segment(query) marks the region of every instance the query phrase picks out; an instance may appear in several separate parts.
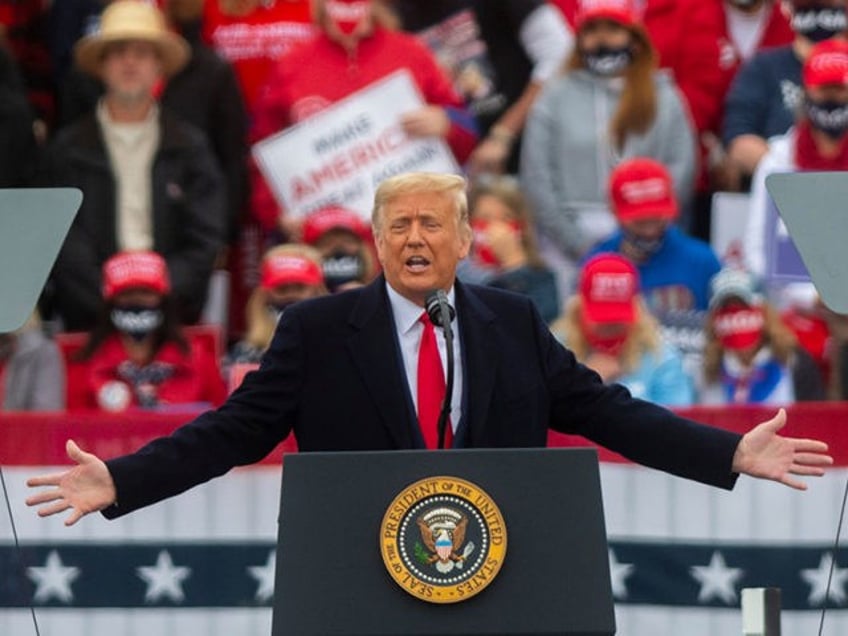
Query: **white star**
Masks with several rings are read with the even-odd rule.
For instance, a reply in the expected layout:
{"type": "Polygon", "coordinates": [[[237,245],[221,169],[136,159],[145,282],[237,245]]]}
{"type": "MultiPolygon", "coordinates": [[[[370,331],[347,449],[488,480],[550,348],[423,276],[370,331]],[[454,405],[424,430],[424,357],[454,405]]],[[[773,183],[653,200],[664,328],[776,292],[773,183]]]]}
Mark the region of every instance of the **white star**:
{"type": "Polygon", "coordinates": [[[694,566],[690,568],[690,573],[701,585],[698,600],[703,603],[715,597],[719,598],[728,605],[735,603],[737,599],[737,593],[734,586],[744,575],[744,570],[737,568],[729,568],[720,552],[714,551],[709,566],[694,566]]]}
{"type": "Polygon", "coordinates": [[[158,554],[156,566],[143,566],[136,568],[138,576],[146,582],[148,586],[145,596],[145,602],[157,602],[163,597],[167,597],[178,604],[184,600],[184,594],[182,588],[182,582],[191,575],[191,569],[187,567],[175,567],[168,551],[163,550],[158,554]]]}
{"type": "Polygon", "coordinates": [[[636,567],[632,564],[619,563],[613,550],[609,549],[608,556],[610,573],[612,590],[614,598],[619,599],[626,599],[628,595],[626,584],[626,580],[633,572],[636,567]]]}
{"type": "Polygon", "coordinates": [[[265,565],[259,566],[249,566],[247,569],[251,577],[255,578],[259,584],[255,597],[257,601],[264,602],[273,598],[275,577],[275,567],[276,561],[275,550],[271,550],[265,565]]]}
{"type": "Polygon", "coordinates": [[[834,567],[830,590],[827,590],[830,571],[833,561],[833,554],[829,552],[822,555],[818,568],[801,570],[801,578],[812,587],[808,599],[809,605],[823,605],[828,598],[838,605],[844,604],[848,598],[845,591],[845,585],[848,580],[848,568],[842,568],[834,567]]]}
{"type": "Polygon", "coordinates": [[[53,550],[48,555],[44,567],[27,567],[27,576],[36,584],[36,590],[34,596],[34,602],[45,602],[54,596],[64,603],[70,603],[73,599],[71,584],[80,574],[80,569],[76,567],[64,567],[57,551],[53,550]]]}

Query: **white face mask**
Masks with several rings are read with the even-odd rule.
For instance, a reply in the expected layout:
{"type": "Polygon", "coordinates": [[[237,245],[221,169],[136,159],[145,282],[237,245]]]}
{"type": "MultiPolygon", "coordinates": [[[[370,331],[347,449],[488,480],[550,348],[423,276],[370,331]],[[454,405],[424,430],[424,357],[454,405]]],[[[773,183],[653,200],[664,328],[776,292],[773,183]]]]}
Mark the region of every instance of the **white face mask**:
{"type": "Polygon", "coordinates": [[[118,331],[127,335],[137,341],[143,340],[164,323],[164,312],[159,308],[137,307],[115,307],[110,314],[112,323],[118,331]]]}

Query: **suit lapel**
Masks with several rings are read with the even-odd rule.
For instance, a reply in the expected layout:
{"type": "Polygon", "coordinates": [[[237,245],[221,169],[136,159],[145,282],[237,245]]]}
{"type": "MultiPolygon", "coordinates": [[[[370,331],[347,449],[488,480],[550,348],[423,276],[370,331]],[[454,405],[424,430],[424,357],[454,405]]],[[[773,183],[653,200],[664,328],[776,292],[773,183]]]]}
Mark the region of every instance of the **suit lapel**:
{"type": "Polygon", "coordinates": [[[487,421],[497,371],[500,361],[500,351],[492,344],[497,341],[493,334],[496,316],[474,293],[472,288],[457,282],[455,286],[464,359],[463,380],[465,387],[465,408],[462,429],[458,438],[463,446],[473,446],[474,440],[479,439],[487,421]]]}
{"type": "Polygon", "coordinates": [[[385,289],[384,277],[380,276],[364,289],[349,318],[349,324],[355,329],[347,344],[354,363],[358,369],[372,399],[380,413],[382,422],[400,449],[415,448],[411,419],[411,408],[408,398],[408,383],[402,366],[396,338],[396,331],[385,289]]]}

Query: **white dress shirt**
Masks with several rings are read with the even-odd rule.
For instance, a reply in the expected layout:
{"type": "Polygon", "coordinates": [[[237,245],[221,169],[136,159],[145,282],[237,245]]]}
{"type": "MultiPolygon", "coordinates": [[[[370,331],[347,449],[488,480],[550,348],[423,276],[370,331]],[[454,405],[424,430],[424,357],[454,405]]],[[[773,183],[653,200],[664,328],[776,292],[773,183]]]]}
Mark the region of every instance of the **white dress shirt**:
{"type": "MultiPolygon", "coordinates": [[[[418,352],[424,327],[420,320],[424,309],[402,296],[386,283],[387,290],[396,328],[410,394],[417,414],[417,370],[418,352]]],[[[462,411],[463,368],[457,314],[452,321],[454,360],[454,382],[452,394],[450,419],[454,434],[458,427],[462,411]]],[[[446,356],[447,352],[444,331],[441,327],[434,327],[443,369],[447,380],[446,356]]],[[[452,286],[447,294],[448,301],[456,310],[454,289],[452,286]]]]}

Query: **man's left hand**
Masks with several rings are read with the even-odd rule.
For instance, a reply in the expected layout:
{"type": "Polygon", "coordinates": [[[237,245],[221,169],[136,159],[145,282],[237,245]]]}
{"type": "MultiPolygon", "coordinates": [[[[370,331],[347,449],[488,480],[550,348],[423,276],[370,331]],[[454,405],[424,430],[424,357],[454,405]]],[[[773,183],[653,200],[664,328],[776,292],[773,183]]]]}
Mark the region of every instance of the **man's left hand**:
{"type": "Polygon", "coordinates": [[[777,432],[786,424],[786,412],[781,408],[775,417],[760,424],[743,436],[734,454],[732,468],[734,472],[760,478],[773,480],[799,490],[806,490],[807,484],[796,479],[791,475],[818,476],[824,475],[824,467],[833,464],[833,458],[827,454],[828,448],[827,444],[818,440],[781,437],[777,432]]]}

